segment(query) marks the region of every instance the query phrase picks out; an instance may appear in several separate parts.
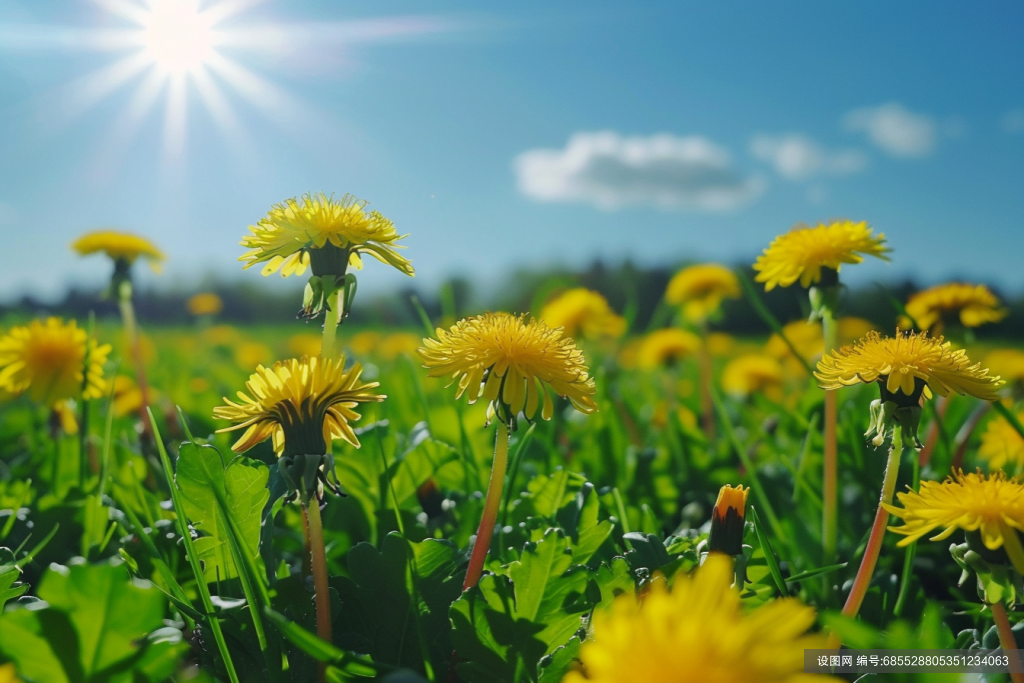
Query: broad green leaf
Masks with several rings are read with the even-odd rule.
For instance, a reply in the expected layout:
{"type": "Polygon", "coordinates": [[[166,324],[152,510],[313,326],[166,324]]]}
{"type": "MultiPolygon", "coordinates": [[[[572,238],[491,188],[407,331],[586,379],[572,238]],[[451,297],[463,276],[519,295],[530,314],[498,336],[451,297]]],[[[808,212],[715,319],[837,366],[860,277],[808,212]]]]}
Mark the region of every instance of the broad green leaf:
{"type": "Polygon", "coordinates": [[[238,456],[225,467],[218,451],[211,446],[183,443],[180,450],[175,479],[181,492],[186,515],[202,536],[195,541],[196,550],[204,565],[204,577],[208,583],[238,577],[238,572],[232,557],[228,538],[229,528],[218,509],[217,497],[218,492],[226,502],[228,510],[241,534],[240,543],[256,566],[262,570],[259,546],[262,513],[269,496],[267,485],[269,470],[262,462],[238,456]]]}

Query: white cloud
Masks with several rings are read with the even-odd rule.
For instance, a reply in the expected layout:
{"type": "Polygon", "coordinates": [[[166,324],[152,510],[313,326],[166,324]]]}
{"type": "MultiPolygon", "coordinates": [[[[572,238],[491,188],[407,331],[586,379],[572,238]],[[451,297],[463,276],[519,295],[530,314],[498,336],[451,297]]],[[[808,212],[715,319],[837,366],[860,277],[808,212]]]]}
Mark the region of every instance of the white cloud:
{"type": "Polygon", "coordinates": [[[793,133],[779,136],[755,135],[750,144],[751,153],[757,158],[770,164],[782,176],[792,180],[806,179],[822,173],[839,175],[853,173],[861,170],[867,165],[867,157],[862,151],[853,149],[830,152],[803,135],[793,133]]]}
{"type": "Polygon", "coordinates": [[[1008,112],[1001,118],[1001,127],[1004,132],[1012,134],[1018,134],[1024,132],[1024,109],[1016,109],[1008,112]]]}
{"type": "Polygon", "coordinates": [[[842,120],[846,129],[852,131],[863,131],[871,141],[890,155],[900,157],[919,157],[928,155],[935,147],[936,125],[932,119],[925,115],[912,112],[899,103],[889,103],[878,106],[861,108],[850,112],[842,120]]]}
{"type": "Polygon", "coordinates": [[[744,175],[732,168],[729,154],[721,147],[701,136],[677,137],[670,134],[660,134],[647,137],[624,137],[613,131],[575,133],[563,149],[532,149],[519,154],[513,162],[520,190],[531,199],[550,202],[577,201],[590,203],[602,209],[612,209],[627,205],[651,205],[672,209],[729,210],[745,204],[760,195],[765,185],[761,179],[744,175]]]}

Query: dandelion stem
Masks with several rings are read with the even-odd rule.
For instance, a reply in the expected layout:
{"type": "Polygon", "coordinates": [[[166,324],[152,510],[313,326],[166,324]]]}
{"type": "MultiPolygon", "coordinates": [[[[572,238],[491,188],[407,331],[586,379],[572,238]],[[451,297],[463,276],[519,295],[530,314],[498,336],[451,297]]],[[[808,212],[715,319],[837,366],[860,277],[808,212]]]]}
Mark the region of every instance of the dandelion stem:
{"type": "MultiPolygon", "coordinates": [[[[890,504],[894,493],[903,445],[902,427],[896,424],[892,438],[892,442],[887,461],[879,504],[861,563],[849,595],[842,611],[843,616],[852,618],[857,615],[871,581],[880,551],[890,513],[884,509],[883,504],[890,504]]],[[[834,634],[830,637],[829,648],[838,647],[838,637],[834,634]]]]}
{"type": "Polygon", "coordinates": [[[337,341],[336,340],[338,326],[343,315],[344,295],[344,289],[339,289],[336,295],[332,295],[329,309],[326,311],[323,329],[323,335],[320,356],[325,359],[334,359],[338,357],[337,341]]]}
{"type": "Polygon", "coordinates": [[[506,425],[499,420],[496,432],[494,455],[490,478],[484,505],[484,510],[476,537],[463,587],[463,591],[476,586],[481,576],[496,522],[501,500],[508,454],[509,434],[506,425]]]}
{"type": "MultiPolygon", "coordinates": [[[[318,637],[328,643],[333,643],[328,575],[323,530],[318,500],[314,496],[304,508],[312,560],[311,566],[314,583],[317,632],[318,637]]],[[[324,681],[324,668],[321,664],[320,678],[324,681]]]]}
{"type": "Polygon", "coordinates": [[[118,290],[119,307],[125,332],[126,342],[132,355],[136,371],[136,378],[141,398],[139,412],[142,425],[144,438],[151,439],[153,435],[151,426],[147,417],[147,411],[149,403],[148,387],[137,322],[132,299],[132,287],[131,282],[126,280],[120,283],[118,290]]]}
{"type": "Polygon", "coordinates": [[[714,410],[710,392],[712,377],[712,369],[710,352],[708,346],[708,327],[705,321],[701,327],[702,344],[700,352],[700,392],[702,425],[705,437],[710,441],[714,436],[715,431],[714,410]]]}
{"type": "Polygon", "coordinates": [[[1017,646],[1005,608],[1001,602],[997,602],[988,605],[991,610],[999,636],[1000,645],[1006,655],[1011,658],[1010,665],[1010,676],[1013,683],[1024,683],[1024,673],[1021,673],[1021,665],[1016,651],[1017,646]]]}
{"type": "MultiPolygon", "coordinates": [[[[836,432],[837,418],[837,395],[835,391],[826,391],[825,398],[823,472],[823,503],[822,514],[824,563],[828,564],[835,560],[837,544],[837,436],[836,432]]],[[[828,307],[824,307],[821,313],[825,354],[829,353],[837,346],[837,327],[833,312],[828,307]]]]}

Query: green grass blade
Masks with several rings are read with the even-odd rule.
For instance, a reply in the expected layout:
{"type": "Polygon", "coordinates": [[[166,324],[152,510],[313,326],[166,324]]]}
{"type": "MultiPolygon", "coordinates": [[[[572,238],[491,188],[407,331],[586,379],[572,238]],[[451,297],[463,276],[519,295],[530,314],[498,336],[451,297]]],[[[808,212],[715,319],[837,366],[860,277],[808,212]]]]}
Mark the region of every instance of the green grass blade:
{"type": "Polygon", "coordinates": [[[782,596],[789,596],[788,590],[769,540],[762,527],[762,524],[757,513],[755,506],[751,505],[750,509],[756,535],[766,560],[768,568],[782,596]]]}
{"type": "Polygon", "coordinates": [[[737,271],[737,275],[748,300],[760,318],[783,340],[794,356],[805,368],[809,374],[813,375],[813,369],[804,357],[800,354],[795,346],[783,331],[783,327],[764,303],[753,284],[745,273],[737,271]]]}

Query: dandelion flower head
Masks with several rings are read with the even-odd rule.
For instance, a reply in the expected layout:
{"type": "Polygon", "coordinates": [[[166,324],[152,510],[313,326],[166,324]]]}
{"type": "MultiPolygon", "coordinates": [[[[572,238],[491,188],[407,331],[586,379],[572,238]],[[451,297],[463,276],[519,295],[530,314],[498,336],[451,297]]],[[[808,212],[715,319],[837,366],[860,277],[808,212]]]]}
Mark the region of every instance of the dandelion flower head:
{"type": "Polygon", "coordinates": [[[701,348],[702,343],[698,336],[688,331],[675,328],[667,328],[654,331],[644,337],[637,350],[637,365],[643,369],[653,369],[680,361],[693,355],[701,348]]]}
{"type": "Polygon", "coordinates": [[[259,366],[246,383],[246,392],[238,391],[238,403],[224,398],[226,405],[214,409],[214,418],[237,423],[217,431],[222,432],[245,429],[244,433],[232,447],[235,452],[243,452],[270,437],[278,454],[322,454],[326,452],[326,444],[340,438],[357,447],[361,445],[350,423],[360,419],[355,409],[359,403],[381,401],[386,397],[370,391],[378,386],[377,382],[360,382],[361,366],[356,363],[346,370],[344,356],[337,360],[312,357],[275,362],[271,367],[259,366]]]}
{"type": "Polygon", "coordinates": [[[71,245],[74,250],[81,255],[89,255],[95,253],[102,252],[116,262],[123,262],[130,265],[140,258],[147,260],[154,271],[159,273],[161,262],[165,260],[164,254],[150,241],[143,237],[130,233],[108,230],[100,230],[87,233],[79,238],[71,245]]]}
{"type": "MultiPolygon", "coordinates": [[[[1008,314],[1008,309],[1001,307],[999,299],[983,284],[947,283],[927,289],[910,296],[905,308],[906,312],[921,329],[939,333],[950,318],[956,319],[965,327],[974,327],[1001,320],[1008,314]]],[[[910,327],[910,319],[905,319],[900,323],[910,327]]]]}
{"type": "Polygon", "coordinates": [[[282,276],[300,275],[311,265],[311,259],[331,259],[331,247],[344,251],[349,266],[362,268],[361,254],[368,254],[410,276],[414,274],[413,265],[396,251],[404,246],[396,243],[405,236],[397,233],[393,223],[379,212],[365,210],[366,202],[347,195],[338,200],[319,192],[289,199],[273,206],[266,216],[249,228],[251,233],[243,238],[241,245],[251,249],[238,259],[246,262],[244,268],[260,263],[265,263],[261,274],[270,275],[280,270],[282,276]]]}
{"type": "Polygon", "coordinates": [[[885,246],[885,235],[880,233],[875,235],[866,222],[855,223],[846,219],[826,225],[822,224],[813,228],[802,226],[776,237],[757,259],[753,267],[758,273],[756,281],[765,283],[765,289],[769,291],[778,286],[787,287],[798,281],[805,288],[822,281],[822,270],[827,269],[838,272],[843,264],[855,264],[863,261],[864,254],[887,260],[886,253],[892,251],[885,246]]]}
{"type": "Polygon", "coordinates": [[[201,292],[189,298],[186,303],[186,307],[192,315],[197,316],[215,315],[223,310],[223,301],[217,294],[210,292],[201,292]]]}
{"type": "Polygon", "coordinates": [[[782,364],[776,359],[768,355],[760,353],[752,353],[739,356],[729,361],[724,368],[721,381],[723,389],[734,396],[745,397],[755,394],[762,394],[774,401],[781,400],[784,371],[782,364]]]}
{"type": "MultiPolygon", "coordinates": [[[[1024,467],[1024,438],[1003,416],[997,416],[988,423],[986,430],[982,435],[978,453],[981,458],[986,460],[991,471],[1008,467],[1024,467]]],[[[1016,413],[1017,421],[1024,421],[1024,411],[1016,413]]]]}
{"type": "Polygon", "coordinates": [[[539,321],[505,313],[486,313],[459,321],[448,330],[437,328],[437,338],[425,338],[419,354],[430,377],[449,377],[458,382],[457,398],[465,394],[471,404],[481,397],[488,402],[489,414],[496,414],[503,422],[512,423],[519,412],[531,419],[542,404],[542,419],[550,419],[555,409],[548,389],[568,399],[578,411],[588,414],[596,411],[594,379],[589,376],[584,357],[571,338],[539,321]]]}
{"type": "Polygon", "coordinates": [[[694,575],[678,578],[670,591],[663,581],[656,581],[641,602],[631,592],[618,597],[608,610],[596,612],[593,619],[593,639],[583,643],[579,656],[587,675],[574,670],[563,679],[563,683],[631,683],[635,681],[671,681],[675,683],[821,683],[839,680],[830,676],[803,673],[804,649],[825,648],[825,638],[807,633],[815,619],[815,611],[794,598],[776,599],[746,614],[742,609],[739,592],[731,586],[734,574],[731,560],[725,556],[712,552],[694,575]]]}
{"type": "Polygon", "coordinates": [[[707,263],[688,267],[678,272],[669,282],[665,296],[668,303],[682,308],[684,317],[691,322],[700,323],[718,311],[724,298],[736,299],[741,296],[740,282],[734,272],[721,264],[707,263]]]}
{"type": "Polygon", "coordinates": [[[79,398],[94,399],[102,396],[107,386],[103,378],[103,366],[111,350],[108,344],[100,345],[94,340],[89,340],[86,331],[78,327],[75,321],[66,321],[53,317],[44,321],[34,320],[24,326],[14,327],[0,339],[0,387],[15,395],[27,393],[33,401],[50,406],[67,399],[79,398]]]}
{"type": "Polygon", "coordinates": [[[540,318],[550,328],[562,328],[564,335],[571,337],[581,336],[590,339],[605,337],[617,338],[625,332],[627,321],[612,310],[607,301],[602,295],[586,288],[575,288],[564,292],[547,303],[541,311],[540,318]]]}

